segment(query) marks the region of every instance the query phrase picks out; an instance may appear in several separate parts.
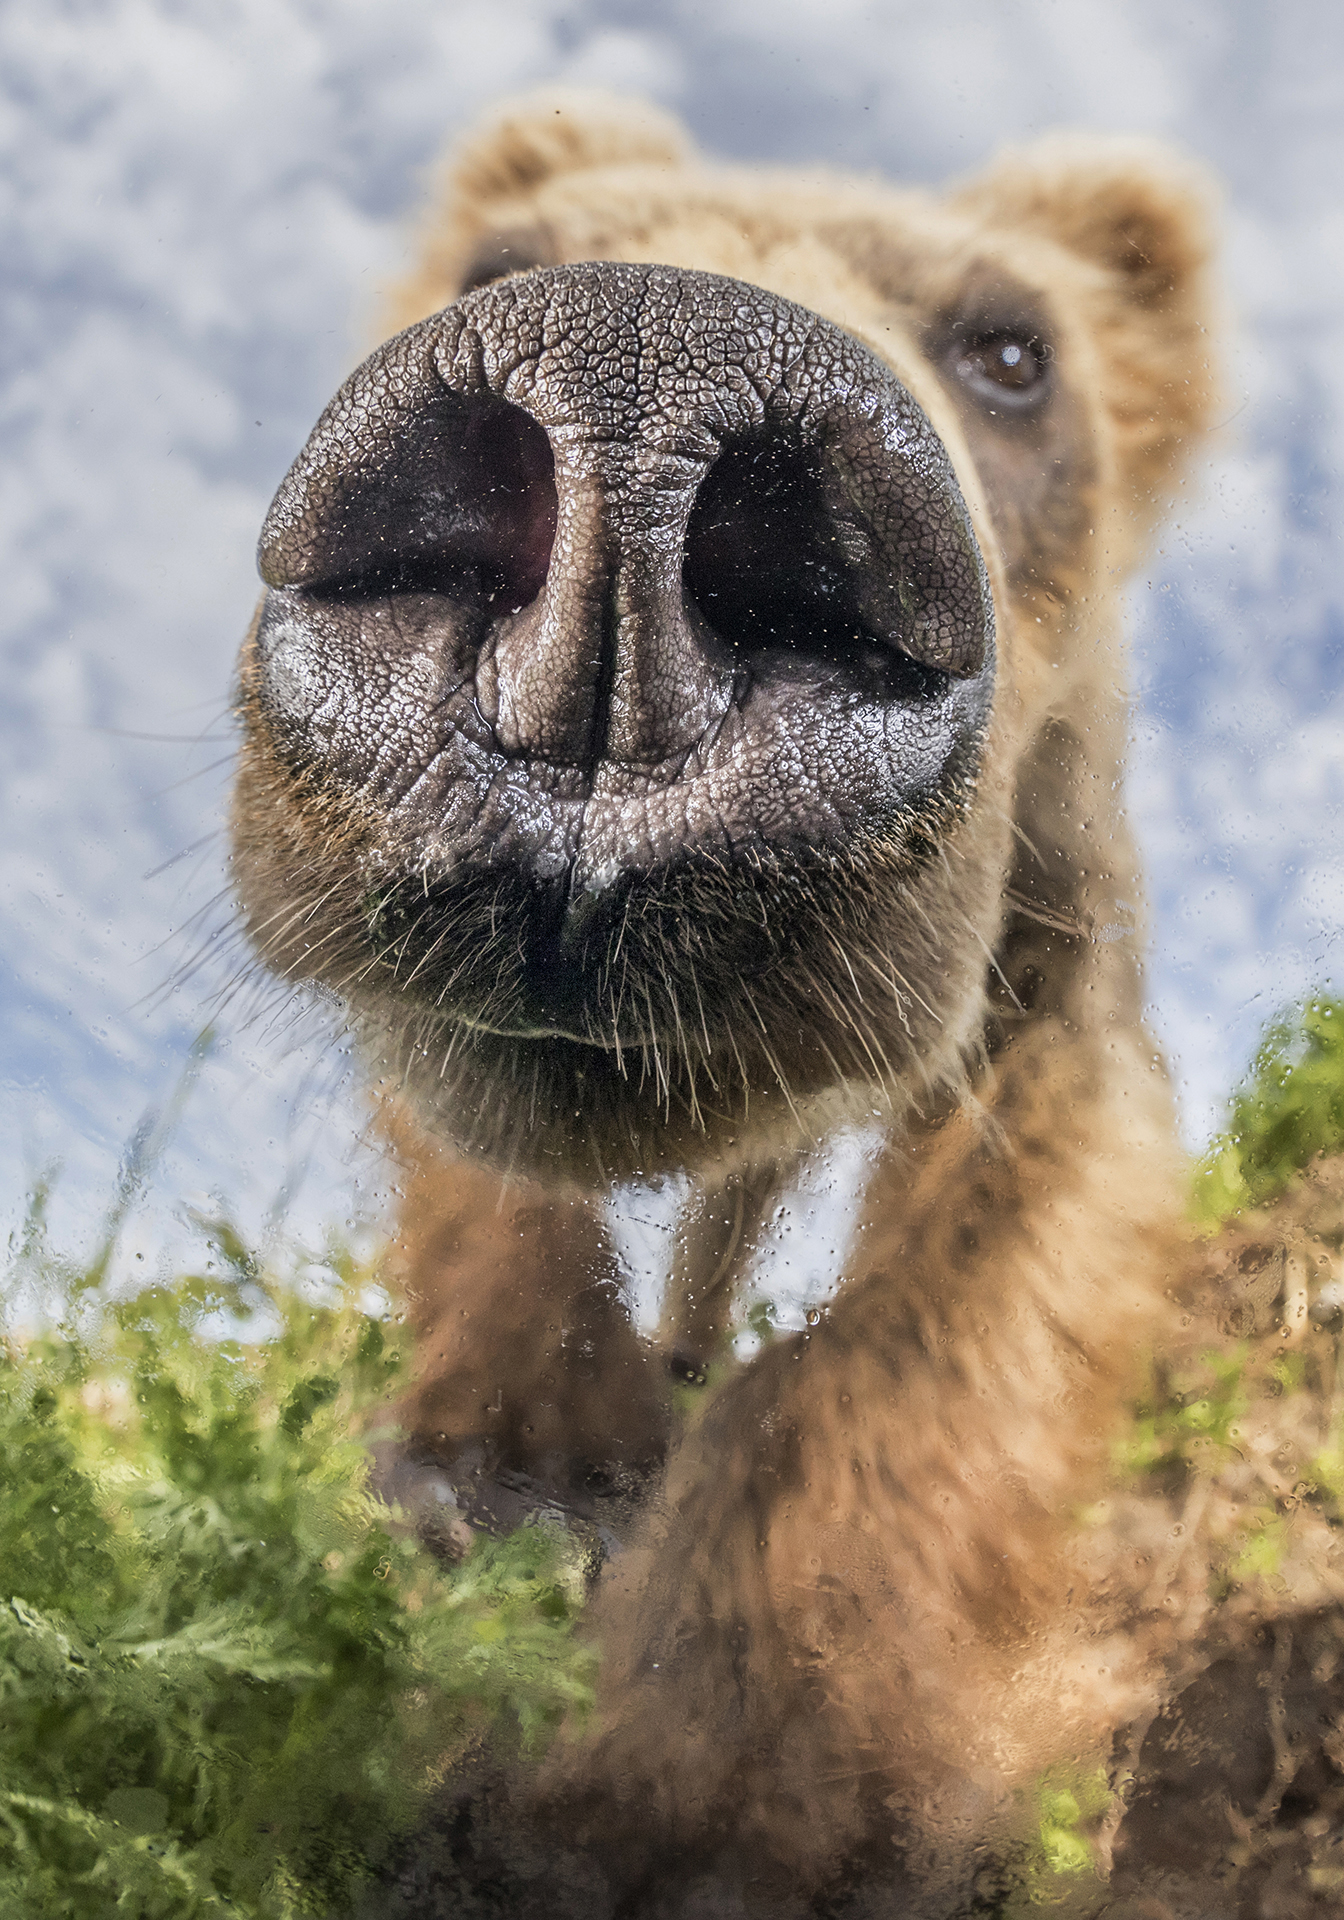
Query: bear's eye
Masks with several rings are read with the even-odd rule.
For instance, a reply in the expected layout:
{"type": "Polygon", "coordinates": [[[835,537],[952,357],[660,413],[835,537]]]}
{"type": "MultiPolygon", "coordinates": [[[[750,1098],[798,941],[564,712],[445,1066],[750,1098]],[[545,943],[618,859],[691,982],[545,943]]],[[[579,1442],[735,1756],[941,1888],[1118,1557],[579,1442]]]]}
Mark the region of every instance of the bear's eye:
{"type": "Polygon", "coordinates": [[[957,378],[978,400],[992,411],[1003,410],[1018,413],[1028,411],[1042,402],[1050,388],[1051,353],[1046,343],[1030,334],[1004,331],[960,341],[949,355],[957,378]]]}

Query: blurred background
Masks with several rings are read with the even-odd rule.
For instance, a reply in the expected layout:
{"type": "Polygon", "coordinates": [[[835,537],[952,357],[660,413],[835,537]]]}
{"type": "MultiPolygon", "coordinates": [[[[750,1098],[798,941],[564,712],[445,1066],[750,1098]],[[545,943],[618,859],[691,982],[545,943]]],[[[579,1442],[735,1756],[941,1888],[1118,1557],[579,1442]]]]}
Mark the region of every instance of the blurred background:
{"type": "Polygon", "coordinates": [[[933,182],[976,166],[1001,144],[1060,124],[1163,134],[1207,161],[1225,183],[1225,283],[1234,326],[1226,404],[1208,455],[1130,598],[1137,665],[1130,809],[1149,862],[1153,911],[1152,1018],[1175,1071],[1189,1142],[1207,1137],[1265,1019],[1287,1000],[1339,977],[1344,894],[1344,598],[1340,578],[1344,400],[1344,10],[1323,0],[938,0],[641,0],[7,0],[0,12],[0,299],[0,592],[3,927],[0,931],[0,1209],[13,1225],[36,1181],[54,1168],[57,1234],[92,1235],[121,1175],[128,1190],[184,1070],[200,1075],[176,1117],[155,1188],[127,1220],[126,1256],[164,1254],[192,1207],[227,1202],[251,1234],[285,1226],[317,1245],[325,1225],[376,1218],[388,1196],[357,1082],[327,1018],[238,986],[240,954],[229,929],[222,822],[229,773],[231,663],[257,593],[252,548],[267,501],[332,389],[372,342],[380,288],[403,269],[430,170],[445,141],[501,92],[554,79],[642,91],[680,112],[707,149],[736,158],[829,163],[933,182]],[[214,1041],[187,1066],[207,1021],[214,1041]]]}

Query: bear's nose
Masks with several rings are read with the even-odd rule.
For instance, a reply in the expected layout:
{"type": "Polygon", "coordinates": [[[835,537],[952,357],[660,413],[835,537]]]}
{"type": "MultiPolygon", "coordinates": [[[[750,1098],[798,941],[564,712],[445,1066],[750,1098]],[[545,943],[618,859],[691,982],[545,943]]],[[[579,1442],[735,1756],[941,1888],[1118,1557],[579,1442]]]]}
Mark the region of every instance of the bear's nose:
{"type": "Polygon", "coordinates": [[[538,270],[479,290],[382,347],[337,394],[278,494],[261,535],[260,568],[269,585],[336,602],[410,593],[437,597],[458,657],[472,656],[477,710],[505,755],[592,772],[601,762],[673,773],[725,716],[745,678],[800,662],[899,686],[900,698],[987,672],[993,651],[992,611],[984,568],[946,452],[911,394],[871,352],[832,324],[766,292],[719,276],[667,268],[598,263],[538,270]]]}

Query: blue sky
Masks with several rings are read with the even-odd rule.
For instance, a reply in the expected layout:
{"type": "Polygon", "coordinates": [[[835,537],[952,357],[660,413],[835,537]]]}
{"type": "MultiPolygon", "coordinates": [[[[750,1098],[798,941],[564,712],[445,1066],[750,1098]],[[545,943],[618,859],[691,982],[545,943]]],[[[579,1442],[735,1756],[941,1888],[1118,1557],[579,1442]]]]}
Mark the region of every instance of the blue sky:
{"type": "MultiPolygon", "coordinates": [[[[807,0],[715,0],[715,5],[572,0],[10,0],[0,14],[0,217],[5,265],[0,336],[0,773],[5,789],[0,946],[0,1204],[13,1216],[37,1171],[62,1163],[57,1214],[86,1231],[146,1104],[165,1098],[213,999],[238,972],[222,890],[230,664],[256,592],[252,546],[268,497],[333,386],[370,343],[379,287],[403,266],[428,171],[446,138],[498,93],[552,77],[643,90],[683,113],[705,146],[732,156],[826,162],[931,180],[974,167],[1002,142],[1061,124],[1161,132],[1206,159],[1223,179],[1231,372],[1222,426],[1131,598],[1138,694],[1130,807],[1149,861],[1154,912],[1153,1019],[1174,1064],[1191,1139],[1206,1133],[1263,1020],[1284,1001],[1344,972],[1338,932],[1344,916],[1344,597],[1339,570],[1344,399],[1344,12],[1313,0],[1276,6],[1136,0],[807,0]]],[[[384,1187],[356,1084],[322,1017],[242,993],[219,1016],[218,1041],[160,1177],[164,1203],[228,1191],[253,1223],[283,1204],[306,1233],[375,1208],[384,1187]]],[[[150,1205],[136,1230],[157,1245],[172,1228],[150,1205]]]]}

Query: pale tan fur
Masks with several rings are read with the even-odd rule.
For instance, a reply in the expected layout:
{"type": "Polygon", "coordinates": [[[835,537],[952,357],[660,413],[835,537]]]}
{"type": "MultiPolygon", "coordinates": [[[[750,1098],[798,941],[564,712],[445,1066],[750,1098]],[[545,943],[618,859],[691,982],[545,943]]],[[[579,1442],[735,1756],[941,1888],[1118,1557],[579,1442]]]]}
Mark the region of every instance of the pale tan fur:
{"type": "MultiPolygon", "coordinates": [[[[453,300],[483,249],[509,265],[596,259],[663,262],[733,275],[798,301],[856,334],[908,383],[950,449],[987,556],[999,615],[1000,683],[975,809],[941,849],[967,918],[948,938],[984,942],[983,988],[923,1083],[890,1100],[908,1118],[885,1152],[836,1304],[806,1339],[777,1343],[719,1388],[679,1435],[644,1531],[601,1578],[590,1614],[604,1660],[597,1722],[583,1742],[562,1742],[526,1807],[566,1848],[618,1855],[623,1885],[654,1887],[672,1863],[759,1886],[766,1911],[786,1913],[854,1859],[902,1887],[900,1912],[934,1912],[968,1896],[977,1862],[1031,1823],[1023,1791],[1051,1765],[1104,1761],[1113,1731],[1156,1704],[1176,1640],[1136,1632],[1147,1574],[1098,1559],[1076,1516],[1103,1489],[1113,1442],[1152,1351],[1177,1337],[1176,1284],[1185,1256],[1170,1088],[1142,1016],[1141,918],[1142,891],[1120,801],[1128,702],[1118,598],[1213,404],[1206,345],[1208,190],[1185,164],[1146,143],[1060,136],[1014,152],[943,196],[823,172],[737,169],[703,162],[664,114],[599,98],[542,95],[514,104],[459,147],[425,234],[421,265],[389,304],[388,326],[404,326],[453,300]],[[1044,534],[1023,521],[1016,455],[986,452],[926,356],[927,329],[975,287],[1009,279],[1047,314],[1070,395],[1064,477],[1044,534]],[[1004,876],[997,916],[980,932],[973,880],[990,861],[1004,876]]],[[[399,1143],[415,1167],[406,1221],[407,1267],[427,1365],[408,1412],[416,1442],[430,1451],[482,1432],[518,1448],[533,1472],[568,1445],[643,1464],[661,1390],[628,1328],[582,1305],[614,1290],[613,1263],[590,1202],[452,1167],[401,1120],[399,1143]],[[584,1365],[565,1369],[579,1327],[584,1365]]],[[[763,1157],[797,1152],[798,1136],[758,1143],[763,1157]]],[[[243,835],[269,832],[262,803],[244,818],[243,835]]]]}

